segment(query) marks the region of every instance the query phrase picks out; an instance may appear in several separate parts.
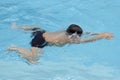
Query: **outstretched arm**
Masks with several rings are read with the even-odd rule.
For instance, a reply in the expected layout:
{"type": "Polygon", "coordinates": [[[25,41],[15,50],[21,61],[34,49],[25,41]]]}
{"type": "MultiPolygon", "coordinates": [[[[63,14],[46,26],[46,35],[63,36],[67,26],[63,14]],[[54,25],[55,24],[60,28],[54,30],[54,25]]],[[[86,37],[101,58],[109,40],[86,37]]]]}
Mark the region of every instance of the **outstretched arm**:
{"type": "Polygon", "coordinates": [[[95,35],[100,35],[102,33],[100,32],[93,32],[95,33],[89,32],[84,32],[83,35],[92,35],[90,36],[95,35]]]}
{"type": "Polygon", "coordinates": [[[101,39],[108,39],[108,40],[113,38],[113,34],[106,32],[102,33],[96,33],[94,34],[98,36],[96,36],[88,39],[79,39],[78,42],[90,42],[95,41],[101,39]]]}

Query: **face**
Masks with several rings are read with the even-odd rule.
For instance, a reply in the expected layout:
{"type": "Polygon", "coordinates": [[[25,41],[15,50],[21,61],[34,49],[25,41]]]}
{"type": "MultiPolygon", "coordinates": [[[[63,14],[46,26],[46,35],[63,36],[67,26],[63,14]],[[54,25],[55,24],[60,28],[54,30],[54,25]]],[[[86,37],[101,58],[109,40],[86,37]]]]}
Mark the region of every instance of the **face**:
{"type": "Polygon", "coordinates": [[[76,32],[70,35],[68,35],[68,38],[73,39],[79,39],[80,37],[76,32]]]}
{"type": "Polygon", "coordinates": [[[73,24],[71,25],[70,25],[66,31],[69,35],[71,35],[75,33],[79,36],[81,36],[81,35],[83,31],[81,27],[77,25],[73,24]]]}
{"type": "Polygon", "coordinates": [[[81,36],[82,32],[78,31],[70,30],[68,34],[71,35],[76,33],[78,36],[81,36]]]}

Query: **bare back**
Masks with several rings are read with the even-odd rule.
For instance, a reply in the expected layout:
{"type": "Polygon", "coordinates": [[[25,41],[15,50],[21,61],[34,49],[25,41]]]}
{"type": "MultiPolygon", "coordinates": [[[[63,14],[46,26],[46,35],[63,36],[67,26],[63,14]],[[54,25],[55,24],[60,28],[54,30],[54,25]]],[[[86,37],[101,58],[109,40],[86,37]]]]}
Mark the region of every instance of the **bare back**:
{"type": "Polygon", "coordinates": [[[68,43],[68,38],[66,34],[65,35],[65,30],[61,31],[55,32],[47,32],[43,34],[43,36],[48,43],[55,45],[62,45],[68,43]]]}

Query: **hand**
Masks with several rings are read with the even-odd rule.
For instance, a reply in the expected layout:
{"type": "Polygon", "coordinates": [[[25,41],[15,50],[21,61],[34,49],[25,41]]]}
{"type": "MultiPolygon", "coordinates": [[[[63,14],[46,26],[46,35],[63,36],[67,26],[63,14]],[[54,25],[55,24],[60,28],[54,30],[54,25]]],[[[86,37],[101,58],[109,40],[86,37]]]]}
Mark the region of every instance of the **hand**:
{"type": "Polygon", "coordinates": [[[113,38],[114,37],[112,33],[111,33],[106,32],[102,33],[103,38],[108,39],[108,40],[113,38]]]}

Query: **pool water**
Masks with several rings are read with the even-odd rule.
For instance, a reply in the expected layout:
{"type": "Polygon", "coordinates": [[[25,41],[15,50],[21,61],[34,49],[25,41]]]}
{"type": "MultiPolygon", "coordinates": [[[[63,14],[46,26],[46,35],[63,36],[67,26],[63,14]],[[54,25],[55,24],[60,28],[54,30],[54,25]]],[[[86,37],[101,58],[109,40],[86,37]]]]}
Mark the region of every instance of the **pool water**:
{"type": "Polygon", "coordinates": [[[120,24],[120,14],[120,9],[119,11],[120,6],[120,2],[119,0],[113,1],[115,0],[98,0],[100,1],[92,0],[69,0],[71,1],[65,0],[47,0],[49,1],[41,0],[27,0],[29,1],[21,0],[0,0],[0,35],[1,33],[0,40],[0,80],[55,80],[120,80],[120,47],[119,43],[120,38],[119,34],[120,34],[119,28],[120,24]],[[113,33],[115,37],[111,40],[105,40],[105,39],[89,43],[75,44],[70,45],[68,44],[62,47],[48,46],[44,48],[45,53],[44,54],[40,59],[39,61],[40,63],[36,65],[26,63],[26,60],[20,57],[17,53],[13,52],[9,52],[9,53],[4,50],[10,45],[14,45],[22,47],[30,48],[29,42],[31,41],[31,37],[30,39],[31,34],[29,32],[25,32],[21,30],[17,30],[11,29],[11,26],[13,22],[15,22],[20,26],[24,25],[37,26],[50,32],[66,29],[70,24],[74,23],[80,25],[83,29],[84,31],[97,32],[109,32],[113,33]]]}

